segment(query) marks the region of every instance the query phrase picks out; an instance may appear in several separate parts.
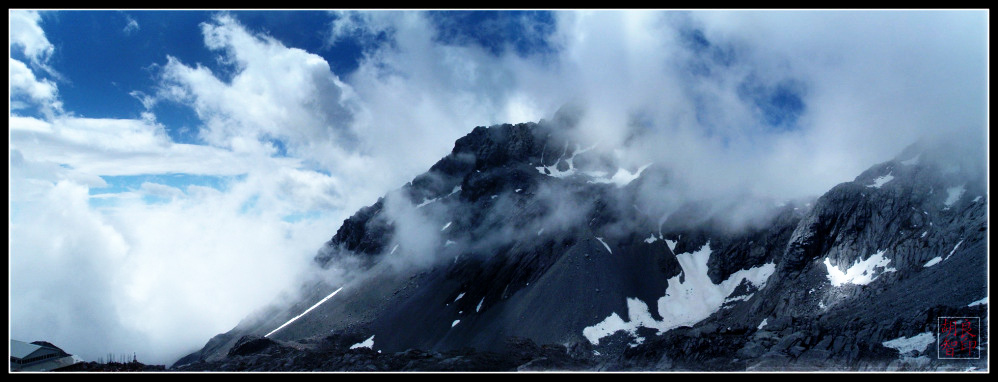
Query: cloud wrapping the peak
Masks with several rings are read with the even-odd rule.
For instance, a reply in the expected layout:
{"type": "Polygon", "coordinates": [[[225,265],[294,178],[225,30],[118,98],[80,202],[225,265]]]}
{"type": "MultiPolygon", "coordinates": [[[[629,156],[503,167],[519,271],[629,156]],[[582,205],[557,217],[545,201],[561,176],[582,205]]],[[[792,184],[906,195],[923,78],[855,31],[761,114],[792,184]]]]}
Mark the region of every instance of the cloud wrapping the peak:
{"type": "Polygon", "coordinates": [[[675,170],[684,182],[707,194],[726,194],[736,190],[783,198],[820,194],[838,182],[848,181],[874,163],[889,159],[920,137],[944,129],[973,140],[982,138],[985,124],[986,68],[983,18],[979,13],[933,12],[611,12],[567,13],[559,19],[564,84],[583,84],[579,93],[588,106],[581,124],[581,139],[625,150],[635,164],[650,160],[675,170]]]}
{"type": "MultiPolygon", "coordinates": [[[[355,71],[335,73],[324,57],[250,28],[231,13],[216,14],[200,24],[201,42],[219,65],[200,65],[164,50],[153,63],[156,85],[125,90],[143,103],[138,118],[95,118],[80,110],[63,110],[52,57],[62,53],[46,37],[38,11],[11,11],[10,69],[11,255],[11,334],[25,340],[45,339],[88,357],[138,350],[157,363],[172,362],[298,283],[311,258],[345,218],[427,170],[476,126],[549,119],[564,104],[585,105],[572,139],[610,157],[630,173],[651,162],[668,177],[641,190],[638,200],[648,203],[647,210],[665,213],[678,204],[695,198],[735,201],[751,197],[785,199],[816,195],[893,156],[920,137],[940,131],[974,147],[985,146],[987,115],[987,13],[979,12],[556,11],[548,14],[486,19],[497,36],[470,29],[449,12],[348,12],[331,15],[324,50],[352,44],[363,48],[355,71]],[[158,106],[168,104],[194,114],[197,142],[175,142],[158,106]],[[221,186],[175,183],[176,174],[224,179],[221,186]],[[135,186],[116,190],[111,176],[134,177],[135,186]],[[35,116],[18,114],[34,107],[43,112],[35,116]]],[[[398,238],[411,251],[430,251],[439,244],[442,216],[419,216],[408,201],[390,197],[387,208],[414,229],[398,238]]],[[[553,227],[575,218],[570,204],[552,195],[553,227]]],[[[139,35],[155,32],[156,25],[144,22],[139,35]]]]}

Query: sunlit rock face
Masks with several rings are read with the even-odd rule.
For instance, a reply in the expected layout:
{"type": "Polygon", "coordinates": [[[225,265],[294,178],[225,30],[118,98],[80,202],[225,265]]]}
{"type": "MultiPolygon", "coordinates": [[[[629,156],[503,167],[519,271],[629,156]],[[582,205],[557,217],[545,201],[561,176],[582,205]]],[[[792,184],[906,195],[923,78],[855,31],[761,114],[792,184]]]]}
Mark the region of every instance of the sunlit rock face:
{"type": "MultiPolygon", "coordinates": [[[[934,337],[939,316],[987,317],[987,181],[977,170],[946,161],[947,156],[931,146],[916,145],[814,199],[780,202],[746,199],[736,207],[752,206],[752,219],[735,219],[746,210],[705,200],[673,200],[669,208],[650,208],[645,201],[665,198],[670,188],[668,164],[623,165],[608,149],[571,140],[572,116],[563,114],[552,121],[476,128],[455,143],[453,151],[423,174],[347,219],[315,257],[318,272],[348,269],[351,275],[334,284],[314,280],[304,283],[300,299],[278,302],[175,364],[181,370],[945,370],[958,367],[937,358],[934,337]]],[[[965,365],[987,369],[986,356],[965,365]]]]}

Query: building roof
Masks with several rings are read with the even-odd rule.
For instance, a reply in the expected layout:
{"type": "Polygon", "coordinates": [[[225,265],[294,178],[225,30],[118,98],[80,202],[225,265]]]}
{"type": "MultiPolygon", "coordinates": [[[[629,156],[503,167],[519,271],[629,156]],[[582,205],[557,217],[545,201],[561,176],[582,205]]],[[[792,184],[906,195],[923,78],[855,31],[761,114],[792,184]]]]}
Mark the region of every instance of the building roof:
{"type": "Polygon", "coordinates": [[[34,343],[28,343],[12,339],[10,342],[10,354],[11,358],[10,367],[12,371],[47,371],[65,367],[84,361],[75,355],[69,355],[57,347],[47,342],[42,341],[38,341],[34,343]]]}
{"type": "Polygon", "coordinates": [[[84,361],[80,357],[73,355],[48,359],[42,362],[37,362],[27,365],[19,366],[15,368],[11,370],[28,372],[39,371],[51,371],[67,367],[84,361]]]}
{"type": "Polygon", "coordinates": [[[10,342],[10,356],[21,359],[29,358],[34,353],[45,348],[41,346],[12,339],[10,342]]]}

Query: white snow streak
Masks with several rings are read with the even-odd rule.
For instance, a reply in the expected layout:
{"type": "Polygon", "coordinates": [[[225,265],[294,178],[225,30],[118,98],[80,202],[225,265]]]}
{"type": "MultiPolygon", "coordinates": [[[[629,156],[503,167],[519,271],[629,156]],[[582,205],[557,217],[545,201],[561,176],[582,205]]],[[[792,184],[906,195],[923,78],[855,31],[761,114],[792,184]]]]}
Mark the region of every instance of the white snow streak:
{"type": "Polygon", "coordinates": [[[724,300],[724,304],[726,304],[730,302],[739,301],[746,301],[751,298],[755,294],[753,293],[751,294],[745,295],[727,298],[724,300]]]}
{"type": "Polygon", "coordinates": [[[295,321],[328,300],[344,288],[341,287],[309,308],[299,315],[291,319],[279,327],[268,333],[263,337],[268,337],[279,330],[295,321]]]}
{"type": "Polygon", "coordinates": [[[607,250],[608,252],[612,254],[612,251],[608,245],[604,242],[602,238],[598,237],[596,237],[603,245],[607,250]]]}
{"type": "Polygon", "coordinates": [[[436,198],[430,198],[432,199],[427,199],[423,202],[416,206],[416,208],[420,208],[431,203],[435,202],[438,199],[436,198]]]}
{"type": "Polygon", "coordinates": [[[768,317],[767,319],[764,319],[757,328],[757,330],[760,330],[767,325],[768,321],[768,317]]]}
{"type": "Polygon", "coordinates": [[[942,260],[946,260],[951,257],[954,253],[959,247],[962,243],[963,240],[961,238],[960,242],[958,242],[947,256],[942,260]]]}
{"type": "Polygon", "coordinates": [[[893,174],[889,174],[884,176],[879,177],[874,180],[874,184],[872,185],[866,187],[879,188],[888,182],[889,182],[894,179],[893,174]]]}
{"type": "Polygon", "coordinates": [[[988,304],[988,297],[985,297],[981,299],[968,304],[968,307],[970,307],[978,305],[988,304]]]}
{"type": "MultiPolygon", "coordinates": [[[[423,202],[416,206],[416,208],[420,208],[424,206],[434,202],[438,200],[440,198],[431,198],[429,199],[425,199],[424,202],[423,202]]],[[[460,184],[453,189],[451,193],[446,196],[450,196],[462,190],[460,184]]]]}
{"type": "Polygon", "coordinates": [[[942,261],[943,259],[944,258],[938,256],[932,259],[931,259],[924,264],[923,267],[930,267],[942,261]]]}

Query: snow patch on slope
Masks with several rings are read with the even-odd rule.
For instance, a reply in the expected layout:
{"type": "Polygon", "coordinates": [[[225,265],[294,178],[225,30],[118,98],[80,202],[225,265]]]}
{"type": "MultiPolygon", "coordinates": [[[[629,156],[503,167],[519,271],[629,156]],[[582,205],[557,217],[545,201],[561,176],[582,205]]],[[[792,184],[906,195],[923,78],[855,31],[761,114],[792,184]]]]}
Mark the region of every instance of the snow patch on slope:
{"type": "MultiPolygon", "coordinates": [[[[575,150],[569,158],[564,158],[564,154],[553,164],[549,166],[541,166],[535,168],[542,174],[552,176],[552,177],[563,178],[571,176],[575,174],[577,170],[574,166],[574,160],[575,156],[594,149],[596,146],[595,144],[587,149],[579,149],[577,145],[575,150]],[[568,166],[568,170],[562,171],[558,170],[558,165],[563,159],[568,166]]],[[[568,146],[566,143],[565,152],[567,152],[568,146]]]]}
{"type": "MultiPolygon", "coordinates": [[[[425,206],[431,203],[435,202],[440,198],[427,198],[421,203],[416,206],[416,208],[420,208],[425,206]]],[[[453,189],[451,193],[444,197],[448,197],[458,192],[462,190],[460,184],[453,189]]]]}
{"type": "Polygon", "coordinates": [[[883,346],[896,349],[903,355],[913,351],[920,352],[924,350],[936,340],[932,332],[931,332],[926,332],[910,337],[901,337],[891,340],[883,342],[883,346]]]}
{"type": "Polygon", "coordinates": [[[894,179],[893,175],[892,174],[888,174],[874,179],[874,183],[873,185],[869,185],[866,187],[879,188],[880,188],[885,184],[889,182],[894,179]]]}
{"type": "Polygon", "coordinates": [[[348,349],[365,348],[373,349],[374,339],[374,335],[371,336],[371,337],[362,342],[353,345],[348,349]]]}
{"type": "Polygon", "coordinates": [[[897,269],[887,267],[891,260],[883,256],[884,251],[882,250],[865,260],[858,260],[844,272],[840,270],[837,266],[832,265],[829,258],[825,258],[824,263],[828,272],[827,276],[833,286],[840,286],[851,283],[851,284],[864,285],[868,284],[877,278],[876,272],[876,268],[883,268],[881,272],[893,272],[897,269]]]}
{"type": "Polygon", "coordinates": [[[966,191],[965,185],[961,185],[956,187],[947,188],[947,198],[943,203],[948,207],[950,207],[957,202],[960,198],[966,191]]]}
{"type": "Polygon", "coordinates": [[[919,161],[921,154],[919,154],[914,157],[910,159],[902,161],[901,160],[901,164],[906,165],[915,165],[919,163],[919,161]]]}
{"type": "Polygon", "coordinates": [[[754,297],[754,293],[752,294],[744,295],[733,297],[727,298],[724,300],[724,304],[727,304],[731,302],[738,301],[745,301],[749,300],[753,295],[754,297]]]}
{"type": "Polygon", "coordinates": [[[618,331],[625,331],[634,337],[639,327],[655,328],[660,333],[682,326],[690,326],[708,317],[722,307],[727,298],[744,279],[761,289],[775,270],[775,264],[771,263],[745,270],[738,271],[719,284],[714,284],[707,275],[707,261],[711,252],[709,242],[695,252],[676,255],[686,279],[681,284],[678,275],[668,280],[668,287],[664,296],[657,300],[658,311],[663,318],[660,322],[651,317],[648,306],[638,298],[626,298],[628,321],[613,313],[598,324],[584,328],[583,334],[592,344],[598,344],[599,340],[618,331]]]}
{"type": "MultiPolygon", "coordinates": [[[[576,150],[566,159],[564,152],[554,164],[547,166],[537,166],[535,168],[539,173],[553,177],[560,178],[566,178],[577,174],[584,175],[590,178],[589,183],[614,184],[618,187],[624,187],[639,177],[644,170],[653,163],[649,163],[641,167],[636,172],[631,172],[623,168],[619,168],[612,176],[608,177],[608,173],[601,171],[582,171],[574,166],[574,158],[578,155],[594,149],[595,145],[585,149],[580,149],[576,145],[576,150]],[[563,161],[567,164],[567,169],[563,171],[558,169],[558,164],[563,161]]],[[[567,153],[568,146],[566,143],[565,153],[567,153]]],[[[516,192],[520,192],[519,188],[516,192]]]]}
{"type": "Polygon", "coordinates": [[[937,264],[943,260],[942,257],[941,257],[938,256],[932,259],[931,259],[924,264],[923,267],[930,267],[936,264],[937,264]]]}
{"type": "Polygon", "coordinates": [[[618,188],[623,187],[638,178],[645,169],[651,165],[651,162],[639,168],[636,172],[630,172],[622,168],[618,168],[617,172],[612,177],[608,178],[605,177],[605,173],[585,173],[594,178],[588,181],[590,183],[615,184],[618,188]]]}
{"type": "Polygon", "coordinates": [[[674,252],[675,250],[676,244],[677,246],[678,241],[674,240],[664,240],[671,251],[674,252]]]}

